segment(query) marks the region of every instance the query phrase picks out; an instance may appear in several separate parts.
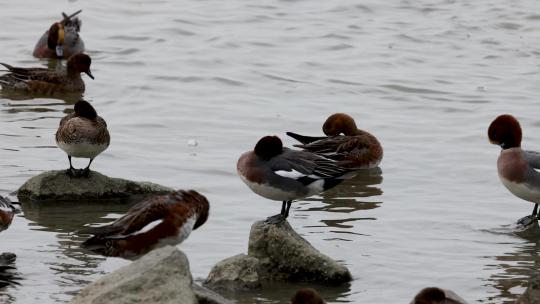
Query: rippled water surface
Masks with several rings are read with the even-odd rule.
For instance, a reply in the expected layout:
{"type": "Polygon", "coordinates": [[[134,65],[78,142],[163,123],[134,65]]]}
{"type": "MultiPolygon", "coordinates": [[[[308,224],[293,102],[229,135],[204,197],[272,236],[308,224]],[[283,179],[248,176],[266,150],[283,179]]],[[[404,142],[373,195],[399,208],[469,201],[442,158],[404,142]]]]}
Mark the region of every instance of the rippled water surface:
{"type": "MultiPolygon", "coordinates": [[[[539,92],[540,20],[537,1],[424,1],[308,1],[304,0],[220,1],[46,1],[11,1],[0,10],[0,61],[23,66],[44,66],[48,63],[30,56],[36,40],[64,10],[69,13],[83,8],[82,36],[92,57],[93,81],[83,75],[87,85],[85,96],[109,124],[113,144],[93,162],[93,169],[112,176],[152,181],[176,188],[195,188],[211,200],[211,216],[208,222],[179,247],[188,254],[195,279],[201,281],[218,260],[246,251],[250,224],[279,211],[280,203],[268,201],[252,193],[235,174],[237,156],[253,147],[260,136],[291,131],[318,136],[323,121],[331,112],[347,112],[356,118],[358,126],[377,135],[386,150],[380,173],[364,174],[330,192],[292,204],[290,223],[317,248],[347,265],[355,278],[350,285],[339,288],[317,287],[329,303],[407,303],[418,290],[431,284],[452,289],[472,303],[510,303],[520,293],[539,262],[539,235],[520,236],[513,233],[512,223],[530,212],[533,206],[514,197],[498,181],[495,164],[500,149],[487,143],[486,128],[495,116],[506,111],[518,116],[524,128],[524,147],[540,150],[539,92]]],[[[55,303],[68,301],[77,291],[91,281],[128,263],[124,260],[91,255],[77,247],[82,238],[72,232],[86,223],[107,222],[123,213],[127,207],[120,203],[24,205],[10,228],[0,234],[0,251],[16,252],[18,284],[0,290],[0,301],[18,303],[55,303]]],[[[60,118],[72,107],[74,101],[43,98],[15,100],[0,96],[0,194],[9,195],[30,177],[46,170],[67,168],[66,154],[57,148],[53,137],[60,118]]],[[[243,303],[285,303],[299,285],[285,285],[255,293],[227,295],[243,303]]],[[[74,162],[80,167],[86,164],[83,160],[74,162]]],[[[284,137],[287,146],[294,141],[284,137]]]]}

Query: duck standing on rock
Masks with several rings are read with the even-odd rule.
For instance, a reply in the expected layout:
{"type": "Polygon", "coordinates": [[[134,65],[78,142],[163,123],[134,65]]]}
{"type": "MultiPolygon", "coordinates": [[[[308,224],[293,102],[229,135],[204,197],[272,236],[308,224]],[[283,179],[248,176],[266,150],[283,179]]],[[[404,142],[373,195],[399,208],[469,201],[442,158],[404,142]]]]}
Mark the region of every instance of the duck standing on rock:
{"type": "Polygon", "coordinates": [[[169,194],[152,196],[143,200],[128,210],[126,214],[109,225],[81,230],[79,233],[87,233],[95,235],[83,243],[82,247],[106,256],[113,256],[134,259],[154,249],[168,245],[176,245],[181,243],[189,236],[191,232],[205,223],[209,214],[209,203],[205,197],[192,190],[186,191],[180,190],[169,194]]]}
{"type": "Polygon", "coordinates": [[[299,290],[298,290],[291,300],[291,304],[325,304],[324,300],[321,297],[315,289],[309,288],[303,288],[299,290]]]}
{"type": "Polygon", "coordinates": [[[336,161],[305,151],[297,151],[284,147],[281,140],[276,136],[266,136],[259,140],[254,149],[241,155],[237,163],[237,171],[240,177],[252,191],[268,199],[282,201],[282,206],[280,214],[269,219],[280,221],[288,217],[290,207],[293,200],[307,197],[318,194],[339,184],[345,179],[351,178],[355,175],[351,170],[338,165],[336,161]]]}
{"type": "Polygon", "coordinates": [[[84,52],[85,49],[83,40],[80,38],[79,33],[81,25],[81,21],[76,16],[83,10],[80,10],[69,16],[62,12],[63,20],[52,24],[50,28],[41,36],[36,45],[33,52],[33,56],[39,58],[68,58],[75,54],[84,52]]]}
{"type": "Polygon", "coordinates": [[[0,76],[0,85],[3,90],[9,90],[31,94],[50,95],[72,93],[83,93],[85,89],[85,84],[81,77],[80,73],[86,73],[90,78],[94,79],[90,69],[91,59],[87,54],[80,53],[72,56],[68,59],[66,70],[60,72],[43,68],[34,68],[14,67],[5,63],[0,64],[7,68],[9,73],[0,76]]]}
{"type": "Polygon", "coordinates": [[[105,120],[99,116],[91,104],[83,100],[79,100],[74,107],[74,112],[62,118],[55,136],[57,145],[61,149],[67,153],[70,166],[66,173],[71,176],[84,176],[88,177],[90,172],[90,166],[94,158],[106,149],[110,143],[110,137],[105,120]],[[71,160],[72,157],[81,158],[89,158],[90,160],[87,167],[80,172],[73,168],[71,160]]]}
{"type": "Polygon", "coordinates": [[[327,137],[314,137],[301,135],[291,132],[285,133],[302,143],[294,146],[310,152],[316,153],[338,161],[345,167],[357,169],[368,169],[377,167],[381,161],[383,156],[383,150],[381,145],[375,136],[365,131],[358,129],[353,118],[345,113],[337,113],[328,117],[322,128],[327,137]]]}
{"type": "Polygon", "coordinates": [[[540,173],[536,170],[540,170],[540,153],[532,151],[525,151],[521,149],[522,131],[520,125],[516,118],[508,114],[504,114],[497,117],[490,125],[488,131],[488,135],[489,139],[492,144],[499,145],[502,149],[497,161],[498,176],[503,184],[511,193],[520,198],[535,204],[531,215],[524,217],[518,221],[518,224],[526,227],[539,219],[538,208],[538,203],[540,203],[540,173]]]}

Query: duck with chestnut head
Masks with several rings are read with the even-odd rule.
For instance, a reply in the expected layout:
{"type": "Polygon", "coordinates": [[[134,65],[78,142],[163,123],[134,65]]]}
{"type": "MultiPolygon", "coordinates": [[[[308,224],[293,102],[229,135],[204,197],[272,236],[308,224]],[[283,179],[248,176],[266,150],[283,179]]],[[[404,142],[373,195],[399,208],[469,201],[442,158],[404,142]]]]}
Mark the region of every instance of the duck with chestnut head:
{"type": "Polygon", "coordinates": [[[300,288],[296,293],[291,300],[291,304],[324,304],[326,303],[315,289],[311,288],[300,288]]]}
{"type": "Polygon", "coordinates": [[[194,230],[200,227],[207,221],[209,213],[209,202],[204,196],[193,190],[186,191],[180,190],[168,194],[149,196],[129,209],[126,214],[119,218],[109,225],[83,229],[78,233],[86,233],[95,235],[82,243],[82,247],[86,249],[102,255],[121,257],[128,259],[135,259],[157,248],[169,245],[174,246],[183,242],[190,234],[194,230]]]}
{"type": "Polygon", "coordinates": [[[51,26],[41,37],[36,44],[33,52],[33,56],[39,58],[56,58],[61,59],[68,58],[78,53],[84,52],[85,48],[84,43],[79,34],[81,26],[81,21],[76,16],[83,10],[80,10],[69,16],[62,12],[62,21],[54,22],[51,26]]]}
{"type": "Polygon", "coordinates": [[[316,153],[338,161],[345,167],[356,169],[368,169],[377,167],[381,161],[383,156],[383,150],[381,145],[375,136],[363,130],[358,129],[353,118],[345,113],[337,113],[328,117],[322,127],[325,137],[314,137],[301,135],[291,132],[285,133],[302,143],[294,146],[310,152],[316,153]]]}
{"type": "Polygon", "coordinates": [[[493,144],[500,146],[502,149],[497,161],[498,174],[501,181],[506,188],[514,195],[524,200],[535,204],[531,215],[518,220],[518,224],[526,226],[538,220],[538,203],[540,203],[540,173],[536,170],[540,170],[540,153],[532,151],[526,151],[521,148],[522,132],[521,126],[516,118],[509,114],[505,114],[497,117],[490,125],[488,131],[489,141],[493,144]]]}
{"type": "Polygon", "coordinates": [[[335,161],[307,151],[298,151],[283,147],[282,141],[276,136],[266,136],[259,140],[252,151],[248,151],[241,155],[237,163],[237,171],[240,177],[252,191],[270,200],[282,201],[281,213],[272,218],[271,222],[281,221],[288,217],[292,201],[318,194],[337,185],[345,179],[355,176],[352,170],[342,167],[335,161]]]}

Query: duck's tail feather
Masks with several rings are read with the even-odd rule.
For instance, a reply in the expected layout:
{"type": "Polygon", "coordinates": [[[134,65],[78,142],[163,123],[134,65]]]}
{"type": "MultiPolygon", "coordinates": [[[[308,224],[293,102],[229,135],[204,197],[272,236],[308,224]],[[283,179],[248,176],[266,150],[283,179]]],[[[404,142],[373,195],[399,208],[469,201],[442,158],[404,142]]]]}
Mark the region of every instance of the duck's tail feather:
{"type": "Polygon", "coordinates": [[[304,144],[308,144],[315,141],[326,138],[327,137],[320,137],[306,136],[291,132],[286,132],[287,135],[295,139],[301,143],[304,144]]]}

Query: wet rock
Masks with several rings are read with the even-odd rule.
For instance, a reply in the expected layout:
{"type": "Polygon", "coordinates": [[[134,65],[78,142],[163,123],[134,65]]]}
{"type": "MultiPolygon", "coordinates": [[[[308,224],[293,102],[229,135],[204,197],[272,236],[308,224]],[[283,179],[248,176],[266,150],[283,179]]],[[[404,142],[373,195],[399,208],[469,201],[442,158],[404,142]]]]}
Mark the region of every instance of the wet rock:
{"type": "Polygon", "coordinates": [[[258,273],[259,271],[259,259],[243,254],[239,254],[221,261],[212,268],[204,284],[209,287],[215,289],[238,290],[253,289],[261,287],[261,281],[258,273]]]}
{"type": "Polygon", "coordinates": [[[209,289],[194,283],[192,286],[194,292],[197,300],[198,304],[233,304],[233,302],[229,300],[226,299],[220,295],[209,289]]]}
{"type": "Polygon", "coordinates": [[[307,241],[295,232],[287,221],[272,223],[265,221],[257,221],[252,225],[249,240],[248,255],[237,255],[219,262],[213,268],[204,284],[212,288],[233,289],[255,288],[261,286],[266,282],[278,281],[299,282],[310,282],[325,285],[337,285],[351,281],[352,277],[348,269],[334,260],[318,251],[307,241]]]}
{"type": "Polygon", "coordinates": [[[113,303],[117,304],[130,303],[159,303],[194,304],[198,302],[192,289],[192,278],[189,268],[189,263],[186,256],[175,247],[169,246],[154,250],[132,263],[105,276],[83,289],[70,303],[77,304],[87,303],[98,304],[113,303]]]}
{"type": "Polygon", "coordinates": [[[516,302],[516,304],[540,304],[540,275],[536,275],[530,279],[529,284],[526,290],[523,295],[520,296],[516,302]]]}
{"type": "Polygon", "coordinates": [[[47,171],[31,178],[22,185],[17,191],[19,199],[46,200],[66,200],[89,199],[101,199],[122,198],[133,195],[144,194],[155,194],[173,191],[173,189],[149,182],[138,182],[117,178],[112,178],[104,175],[96,171],[91,171],[89,178],[81,177],[71,177],[66,174],[64,169],[60,171],[47,171]]]}

